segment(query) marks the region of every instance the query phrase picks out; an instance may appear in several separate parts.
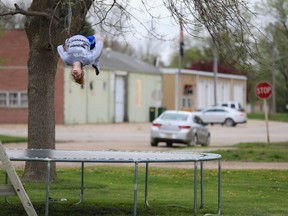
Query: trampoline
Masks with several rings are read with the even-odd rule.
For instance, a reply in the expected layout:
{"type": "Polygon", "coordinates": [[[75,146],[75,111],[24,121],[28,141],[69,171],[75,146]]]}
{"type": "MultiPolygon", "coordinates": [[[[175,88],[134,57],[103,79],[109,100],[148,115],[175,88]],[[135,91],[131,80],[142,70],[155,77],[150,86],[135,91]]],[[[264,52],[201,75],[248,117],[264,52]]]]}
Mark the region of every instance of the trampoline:
{"type": "Polygon", "coordinates": [[[161,152],[139,151],[111,151],[75,150],[61,150],[39,149],[7,149],[6,152],[11,161],[24,161],[47,162],[46,194],[45,209],[45,215],[48,216],[49,214],[50,181],[50,176],[51,162],[76,162],[81,163],[81,188],[79,204],[82,200],[84,195],[84,164],[89,162],[90,163],[129,163],[134,164],[134,207],[133,212],[134,216],[137,216],[137,204],[138,182],[138,168],[139,164],[145,164],[145,202],[146,206],[149,206],[148,197],[148,185],[149,163],[166,163],[170,162],[174,163],[183,162],[190,162],[194,164],[194,215],[197,215],[197,181],[198,183],[197,175],[198,165],[200,162],[200,195],[201,193],[200,202],[201,200],[200,208],[203,208],[204,204],[204,179],[203,175],[204,169],[203,163],[206,161],[218,161],[218,216],[221,212],[221,155],[217,154],[209,153],[183,152],[161,152]]]}

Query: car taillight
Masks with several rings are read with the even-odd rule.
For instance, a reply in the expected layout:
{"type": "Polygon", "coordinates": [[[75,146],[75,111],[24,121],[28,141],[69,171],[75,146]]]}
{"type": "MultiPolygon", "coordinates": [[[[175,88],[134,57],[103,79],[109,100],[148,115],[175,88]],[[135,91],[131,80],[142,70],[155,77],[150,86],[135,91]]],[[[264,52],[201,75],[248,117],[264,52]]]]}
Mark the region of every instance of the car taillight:
{"type": "Polygon", "coordinates": [[[161,124],[157,123],[156,123],[151,124],[155,127],[161,127],[161,124]]]}
{"type": "Polygon", "coordinates": [[[179,129],[190,129],[191,127],[192,126],[186,125],[181,126],[183,125],[181,125],[177,127],[179,127],[179,129]]]}

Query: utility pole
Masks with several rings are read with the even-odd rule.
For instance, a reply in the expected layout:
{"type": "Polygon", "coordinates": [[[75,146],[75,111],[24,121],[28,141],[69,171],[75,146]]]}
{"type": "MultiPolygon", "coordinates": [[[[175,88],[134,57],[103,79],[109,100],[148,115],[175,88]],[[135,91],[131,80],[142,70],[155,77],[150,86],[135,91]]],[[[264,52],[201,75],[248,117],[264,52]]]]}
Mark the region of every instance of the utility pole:
{"type": "Polygon", "coordinates": [[[175,110],[179,110],[180,106],[179,101],[180,97],[179,93],[179,89],[181,85],[181,73],[182,63],[182,59],[181,55],[179,55],[178,62],[178,71],[176,75],[175,86],[175,110]]]}
{"type": "Polygon", "coordinates": [[[182,18],[179,18],[180,32],[179,49],[178,67],[178,71],[175,78],[175,110],[179,110],[180,109],[179,102],[180,97],[179,93],[179,89],[181,86],[181,74],[182,64],[184,53],[184,38],[183,27],[183,23],[182,18]]]}
{"type": "Polygon", "coordinates": [[[213,42],[213,64],[214,80],[214,105],[217,105],[217,91],[218,75],[218,53],[217,48],[214,41],[213,42]]]}
{"type": "Polygon", "coordinates": [[[274,41],[272,41],[272,63],[271,67],[272,83],[272,107],[271,111],[272,119],[275,120],[276,108],[276,92],[275,88],[276,84],[275,79],[275,50],[274,41]]]}
{"type": "Polygon", "coordinates": [[[273,24],[270,23],[270,25],[271,31],[269,35],[270,37],[271,50],[272,56],[271,73],[272,79],[272,105],[270,109],[271,111],[272,119],[275,119],[276,109],[276,93],[275,86],[276,88],[275,75],[275,48],[274,37],[273,35],[274,31],[273,24]]]}

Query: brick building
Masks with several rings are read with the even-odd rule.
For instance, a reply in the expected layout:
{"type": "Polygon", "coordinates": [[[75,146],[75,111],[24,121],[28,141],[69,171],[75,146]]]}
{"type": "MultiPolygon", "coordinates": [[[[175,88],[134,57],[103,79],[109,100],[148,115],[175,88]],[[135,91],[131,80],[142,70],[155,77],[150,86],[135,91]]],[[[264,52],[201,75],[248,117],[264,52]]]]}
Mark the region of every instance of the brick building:
{"type": "MultiPolygon", "coordinates": [[[[0,34],[0,123],[28,123],[28,96],[27,92],[28,86],[28,71],[27,64],[29,52],[29,46],[25,31],[23,30],[8,30],[0,34]]],[[[63,103],[64,92],[63,88],[64,78],[63,72],[64,70],[63,65],[59,60],[59,63],[56,75],[55,92],[55,120],[57,124],[61,124],[64,122],[63,103]]]]}

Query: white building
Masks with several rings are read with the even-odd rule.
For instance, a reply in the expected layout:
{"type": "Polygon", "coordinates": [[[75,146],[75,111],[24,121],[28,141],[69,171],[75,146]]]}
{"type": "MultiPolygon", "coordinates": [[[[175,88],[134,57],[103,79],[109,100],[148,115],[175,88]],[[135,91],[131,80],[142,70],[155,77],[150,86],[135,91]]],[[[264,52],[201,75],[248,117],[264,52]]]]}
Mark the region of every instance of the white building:
{"type": "MultiPolygon", "coordinates": [[[[194,111],[209,107],[215,104],[214,87],[214,74],[211,72],[199,71],[195,70],[181,69],[181,74],[179,75],[178,94],[178,108],[181,110],[187,110],[194,111]]],[[[217,75],[217,85],[216,96],[217,102],[226,101],[236,101],[240,103],[245,109],[246,105],[247,76],[228,74],[222,74],[220,71],[217,75]]],[[[177,76],[178,69],[161,69],[163,76],[163,106],[169,109],[176,109],[176,95],[175,84],[177,76]]]]}

